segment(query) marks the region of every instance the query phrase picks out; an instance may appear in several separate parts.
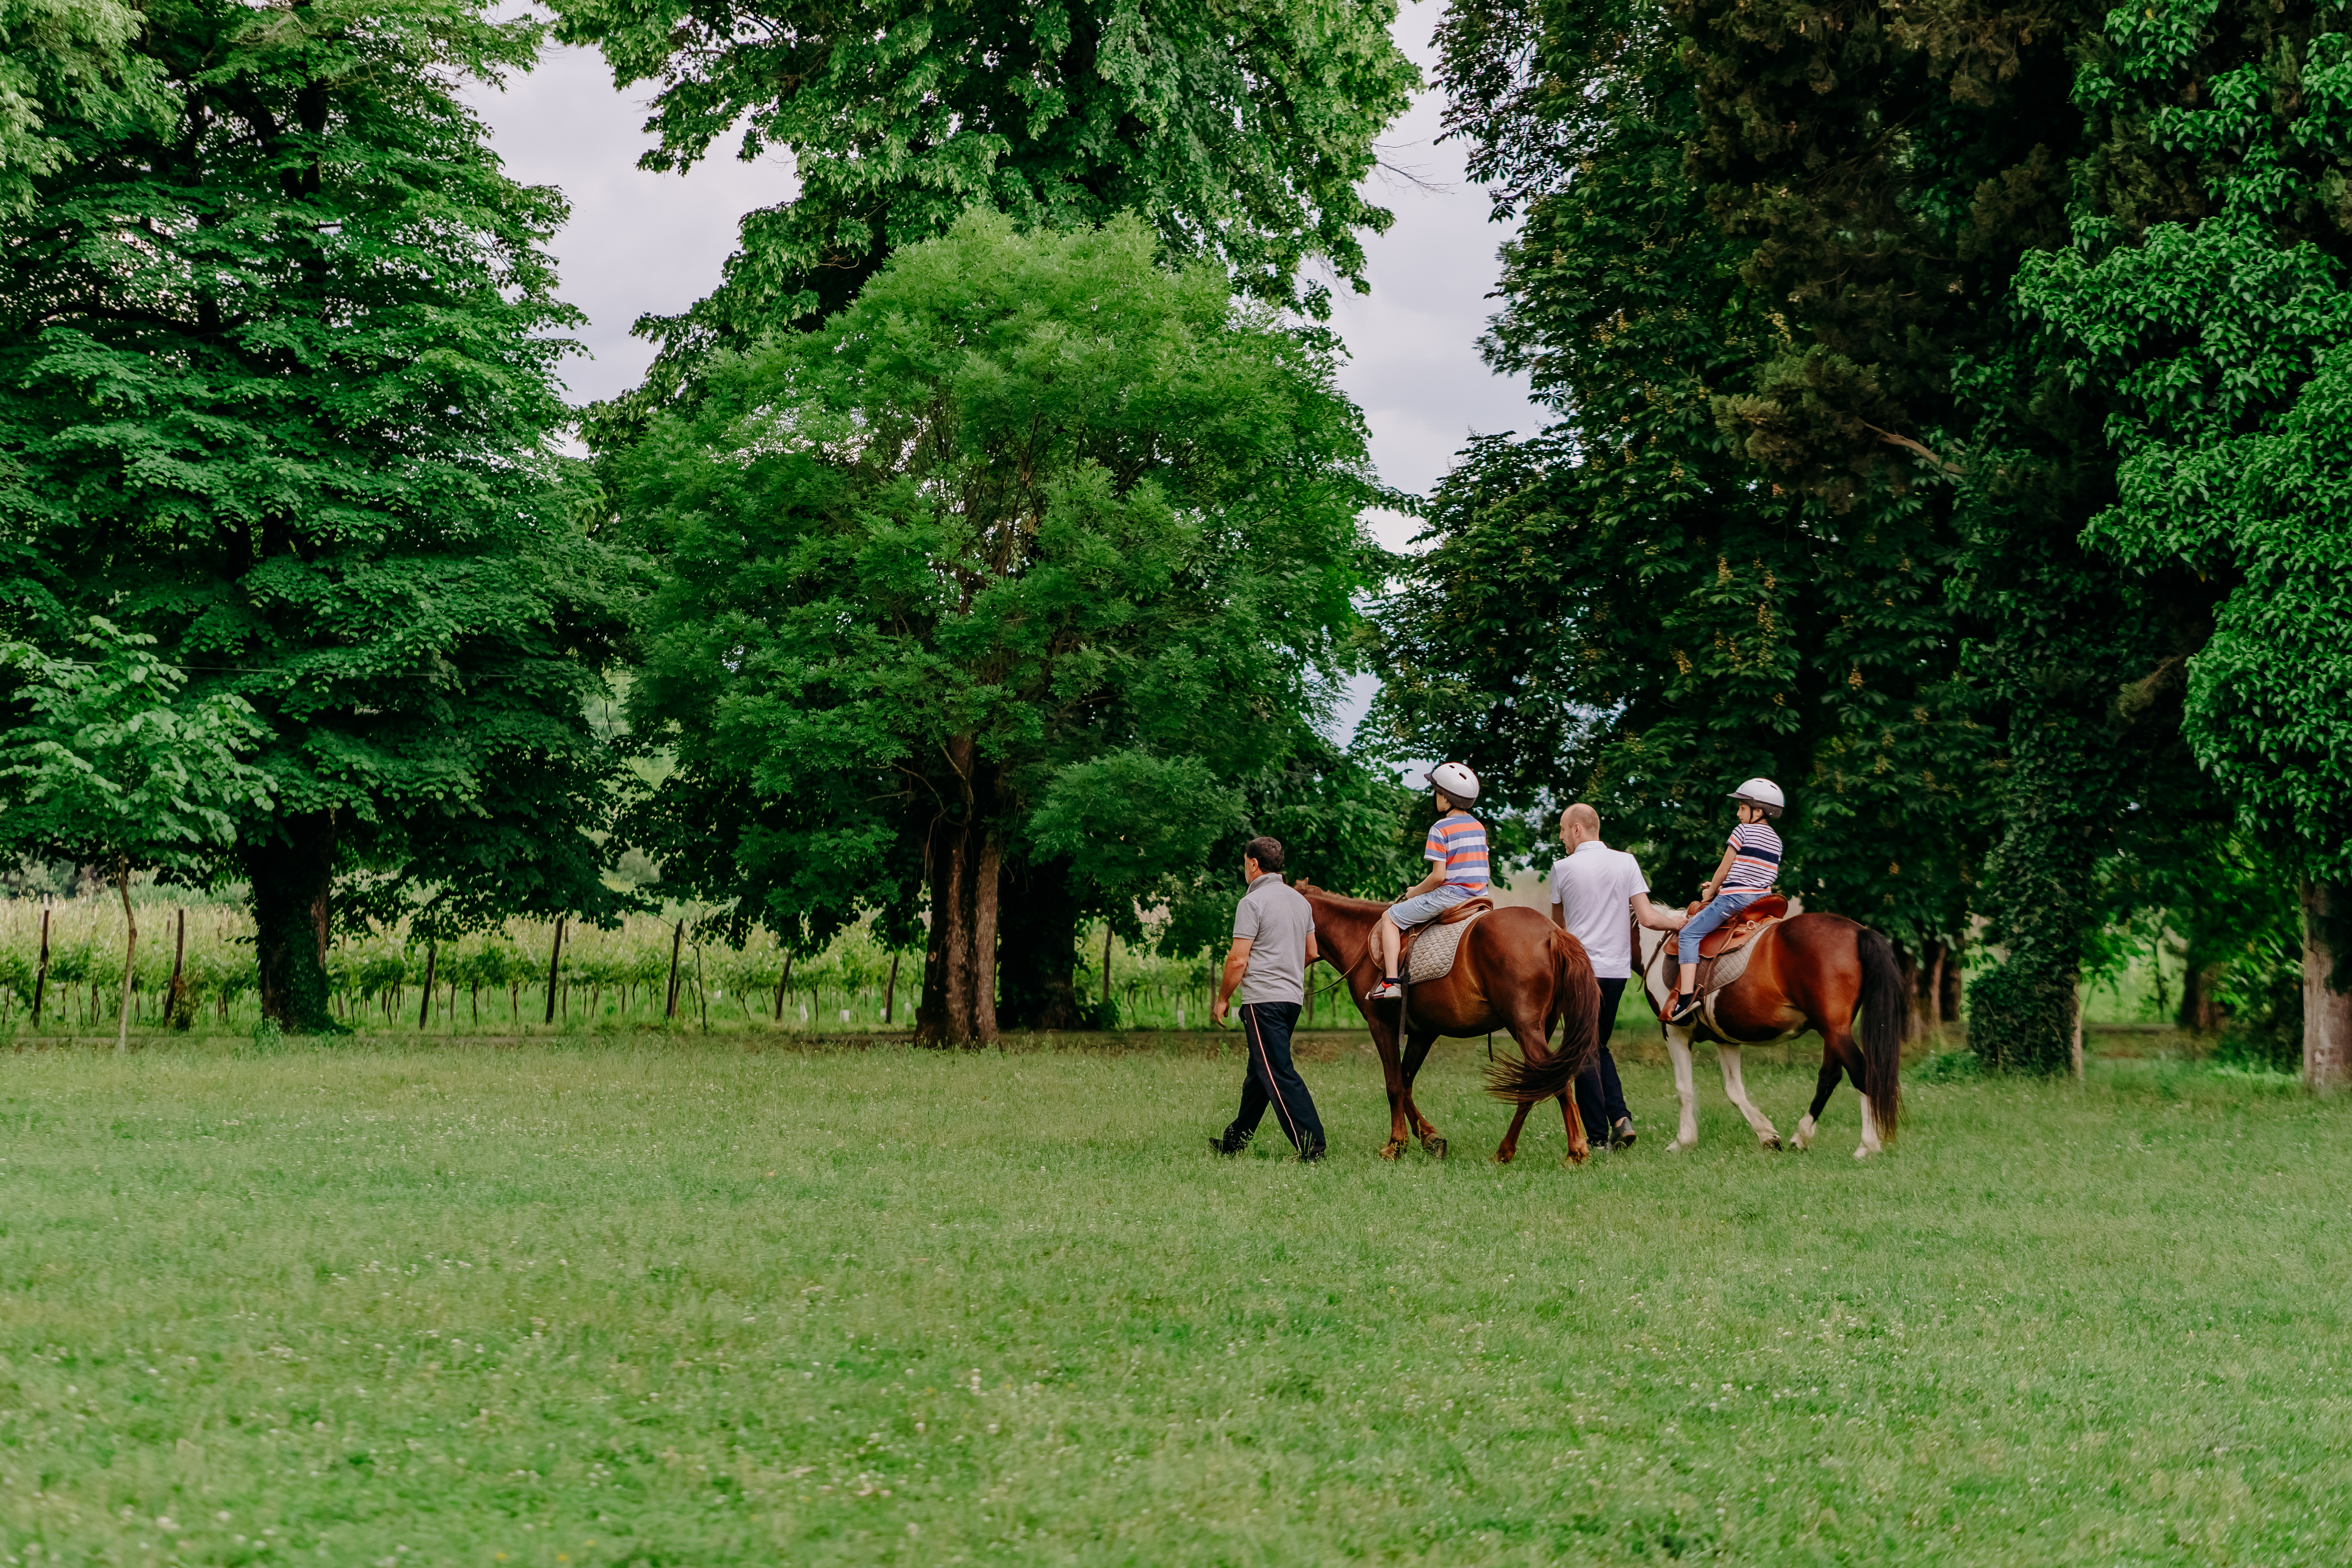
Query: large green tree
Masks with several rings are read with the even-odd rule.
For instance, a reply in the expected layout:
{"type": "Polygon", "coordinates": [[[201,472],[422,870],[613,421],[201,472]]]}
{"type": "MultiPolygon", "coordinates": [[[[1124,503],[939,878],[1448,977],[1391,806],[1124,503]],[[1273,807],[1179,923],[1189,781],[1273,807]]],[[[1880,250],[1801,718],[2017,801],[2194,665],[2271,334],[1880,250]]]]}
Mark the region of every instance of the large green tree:
{"type": "Polygon", "coordinates": [[[506,178],[459,87],[531,62],[540,34],[457,0],[251,6],[233,0],[160,0],[130,43],[167,103],[163,116],[77,115],[71,98],[51,107],[46,129],[71,155],[35,179],[37,201],[0,228],[0,523],[16,554],[9,608],[24,633],[54,643],[99,608],[160,639],[160,654],[189,674],[191,696],[241,696],[270,731],[257,756],[275,805],[238,811],[235,846],[216,868],[251,885],[264,1008],[290,1029],[330,1027],[321,960],[341,891],[344,916],[415,910],[452,924],[514,910],[609,912],[597,844],[614,765],[583,711],[615,634],[619,562],[579,528],[551,441],[568,417],[552,374],[567,321],[542,246],[564,213],[558,195],[506,178]]]}
{"type": "Polygon", "coordinates": [[[2112,12],[2074,86],[2102,132],[2077,212],[2076,244],[2027,267],[2021,297],[2049,331],[2051,356],[2072,383],[2105,388],[2120,460],[2113,502],[2090,521],[2088,542],[2141,574],[2193,574],[2218,585],[2210,634],[2178,672],[2188,744],[2235,810],[2239,825],[2304,884],[2305,1077],[2318,1089],[2352,1083],[2352,535],[2344,523],[2352,484],[2352,29],[2333,7],[2171,1],[2112,12]]]}
{"type": "Polygon", "coordinates": [[[920,1034],[935,1043],[984,1040],[997,1029],[997,942],[1006,863],[1078,866],[1082,882],[1124,897],[1200,866],[1243,826],[1249,781],[1285,768],[1302,745],[1300,721],[1343,668],[1370,552],[1357,519],[1373,497],[1360,415],[1333,384],[1329,347],[1235,296],[1220,266],[1163,267],[1152,231],[1132,217],[1075,235],[1022,234],[1003,216],[978,210],[937,239],[900,249],[850,305],[813,332],[785,333],[710,364],[705,395],[611,461],[624,521],[670,568],[652,608],[628,709],[639,743],[672,750],[677,766],[635,817],[633,832],[665,859],[665,875],[804,945],[875,909],[898,931],[929,916],[920,1034]]]}
{"type": "Polygon", "coordinates": [[[1652,846],[1662,886],[1696,880],[1720,849],[1727,791],[1750,773],[1776,775],[1794,795],[1790,881],[1818,907],[1843,909],[1890,929],[1925,969],[1963,930],[1986,738],[1958,687],[1958,643],[1941,588],[1954,546],[1944,514],[1919,485],[1828,483],[1768,467],[1727,413],[1791,349],[1786,300],[1749,279],[1758,243],[1727,228],[1686,170],[1708,124],[1686,31],[1664,7],[1621,0],[1454,5],[1442,37],[1454,132],[1472,142],[1472,169],[1525,223],[1505,251],[1504,302],[1486,348],[1496,367],[1524,374],[1557,421],[1538,437],[1477,439],[1431,500],[1427,543],[1381,618],[1393,673],[1374,716],[1393,745],[1422,754],[1465,754],[1483,768],[1498,806],[1546,817],[1569,798],[1592,798],[1614,838],[1652,846]]]}
{"type": "Polygon", "coordinates": [[[797,190],[747,217],[720,289],[681,316],[639,323],[664,345],[647,388],[656,397],[673,393],[713,348],[744,348],[773,327],[838,310],[897,247],[941,234],[967,207],[994,207],[1032,226],[1092,226],[1121,212],[1141,216],[1174,256],[1220,258],[1245,292],[1287,301],[1314,258],[1361,286],[1361,235],[1391,220],[1359,189],[1374,164],[1373,139],[1404,107],[1418,76],[1388,35],[1395,0],[1279,0],[1238,8],[1173,0],[1145,5],[992,0],[945,7],[917,0],[814,5],[791,0],[560,0],[561,37],[601,48],[620,87],[656,83],[644,168],[683,169],[739,126],[746,160],[776,147],[791,153],[797,190]]]}

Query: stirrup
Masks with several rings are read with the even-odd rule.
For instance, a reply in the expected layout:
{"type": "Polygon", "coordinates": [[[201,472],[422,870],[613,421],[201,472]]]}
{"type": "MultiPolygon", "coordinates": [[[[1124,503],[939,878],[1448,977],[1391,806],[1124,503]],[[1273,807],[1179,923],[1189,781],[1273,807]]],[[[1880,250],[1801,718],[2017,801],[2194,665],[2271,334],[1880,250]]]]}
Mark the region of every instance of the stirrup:
{"type": "Polygon", "coordinates": [[[1686,1023],[1699,1016],[1702,1010],[1700,994],[1695,992],[1685,996],[1678,993],[1667,1014],[1667,1022],[1677,1025],[1686,1023]]]}

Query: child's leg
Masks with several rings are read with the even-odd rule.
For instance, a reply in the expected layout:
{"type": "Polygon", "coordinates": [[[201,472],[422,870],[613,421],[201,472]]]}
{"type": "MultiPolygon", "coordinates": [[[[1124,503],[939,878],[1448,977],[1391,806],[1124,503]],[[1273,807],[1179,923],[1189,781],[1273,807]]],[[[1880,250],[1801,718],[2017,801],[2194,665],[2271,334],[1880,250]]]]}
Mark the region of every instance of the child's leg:
{"type": "Polygon", "coordinates": [[[1719,894],[1683,926],[1677,934],[1679,970],[1677,995],[1688,995],[1696,991],[1699,944],[1704,937],[1717,929],[1741,905],[1719,894]]]}
{"type": "Polygon", "coordinates": [[[1395,923],[1384,913],[1376,921],[1373,942],[1380,964],[1379,973],[1383,980],[1396,977],[1402,932],[1395,923]]]}

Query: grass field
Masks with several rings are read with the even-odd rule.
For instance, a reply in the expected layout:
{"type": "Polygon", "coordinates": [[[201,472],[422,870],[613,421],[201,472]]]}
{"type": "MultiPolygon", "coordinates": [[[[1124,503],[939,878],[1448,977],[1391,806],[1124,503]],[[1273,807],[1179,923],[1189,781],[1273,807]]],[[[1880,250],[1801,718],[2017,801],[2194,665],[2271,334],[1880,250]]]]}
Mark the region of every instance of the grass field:
{"type": "MultiPolygon", "coordinates": [[[[2098,1061],[2085,1085],[1916,1081],[1903,1142],[1873,1165],[1852,1161],[1856,1102],[1843,1093],[1813,1154],[1761,1154],[1710,1080],[1700,1150],[1666,1156],[1671,1091],[1657,1060],[1627,1063],[1643,1144],[1566,1172],[1553,1117],[1509,1170],[1485,1163],[1505,1115],[1476,1092],[1477,1046],[1442,1047],[1424,1098],[1458,1154],[1384,1166],[1376,1068],[1338,1036],[1303,1054],[1335,1142],[1328,1166],[1207,1156],[1240,1070],[1197,1039],[1050,1052],[803,1048],[776,1040],[469,1047],[20,1051],[0,1092],[0,1529],[8,1563],[467,1564],[1598,1563],[2338,1563],[2352,1559],[2352,1105],[2183,1061],[2098,1061]]],[[[1785,1129],[1812,1073],[1761,1056],[1748,1081],[1785,1129]]]]}

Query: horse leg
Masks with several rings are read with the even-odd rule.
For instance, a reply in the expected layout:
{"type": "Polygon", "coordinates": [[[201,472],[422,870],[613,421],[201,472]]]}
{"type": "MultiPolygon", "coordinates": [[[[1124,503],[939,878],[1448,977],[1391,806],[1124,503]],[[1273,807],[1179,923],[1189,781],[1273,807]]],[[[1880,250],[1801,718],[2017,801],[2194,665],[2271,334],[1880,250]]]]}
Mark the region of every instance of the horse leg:
{"type": "Polygon", "coordinates": [[[1866,1078],[1867,1063],[1848,1032],[1842,1031],[1832,1046],[1838,1055],[1845,1059],[1847,1073],[1855,1087],[1861,1101],[1862,1135],[1854,1157],[1858,1160],[1868,1159],[1883,1152],[1881,1138],[1868,1094],[1866,1078]]]}
{"type": "Polygon", "coordinates": [[[1763,1149],[1776,1151],[1781,1148],[1781,1140],[1769,1120],[1749,1100],[1744,1087],[1741,1049],[1738,1046],[1718,1043],[1718,1056],[1727,1095],[1747,1120],[1763,1149]]]}
{"type": "Polygon", "coordinates": [[[1437,1037],[1433,1032],[1409,1036],[1402,1065],[1403,1111],[1412,1131],[1417,1135],[1423,1152],[1442,1159],[1447,1152],[1447,1141],[1437,1135],[1434,1126],[1423,1116],[1412,1098],[1412,1084],[1437,1037]]]}
{"type": "Polygon", "coordinates": [[[1793,1140],[1796,1148],[1801,1151],[1808,1149],[1817,1131],[1819,1117],[1836,1089],[1843,1069],[1837,1054],[1825,1041],[1823,1059],[1817,1080],[1816,1092],[1807,1112],[1801,1121],[1793,1140]]]}
{"type": "Polygon", "coordinates": [[[1676,1152],[1695,1147],[1696,1140],[1696,1101],[1691,1046],[1694,1032],[1686,1026],[1665,1026],[1665,1040],[1672,1063],[1675,1086],[1680,1104],[1680,1120],[1677,1136],[1668,1147],[1668,1152],[1676,1152]]]}
{"type": "Polygon", "coordinates": [[[1517,1142],[1532,1105],[1523,1104],[1517,1108],[1501,1143],[1494,1156],[1495,1163],[1505,1164],[1511,1163],[1516,1155],[1517,1142]]]}
{"type": "Polygon", "coordinates": [[[1392,1161],[1399,1158],[1404,1147],[1407,1127],[1404,1111],[1407,1097],[1393,1026],[1377,1015],[1375,1004],[1358,1003],[1365,1016],[1381,1065],[1391,1117],[1389,1139],[1380,1152],[1382,1159],[1392,1161]]]}

